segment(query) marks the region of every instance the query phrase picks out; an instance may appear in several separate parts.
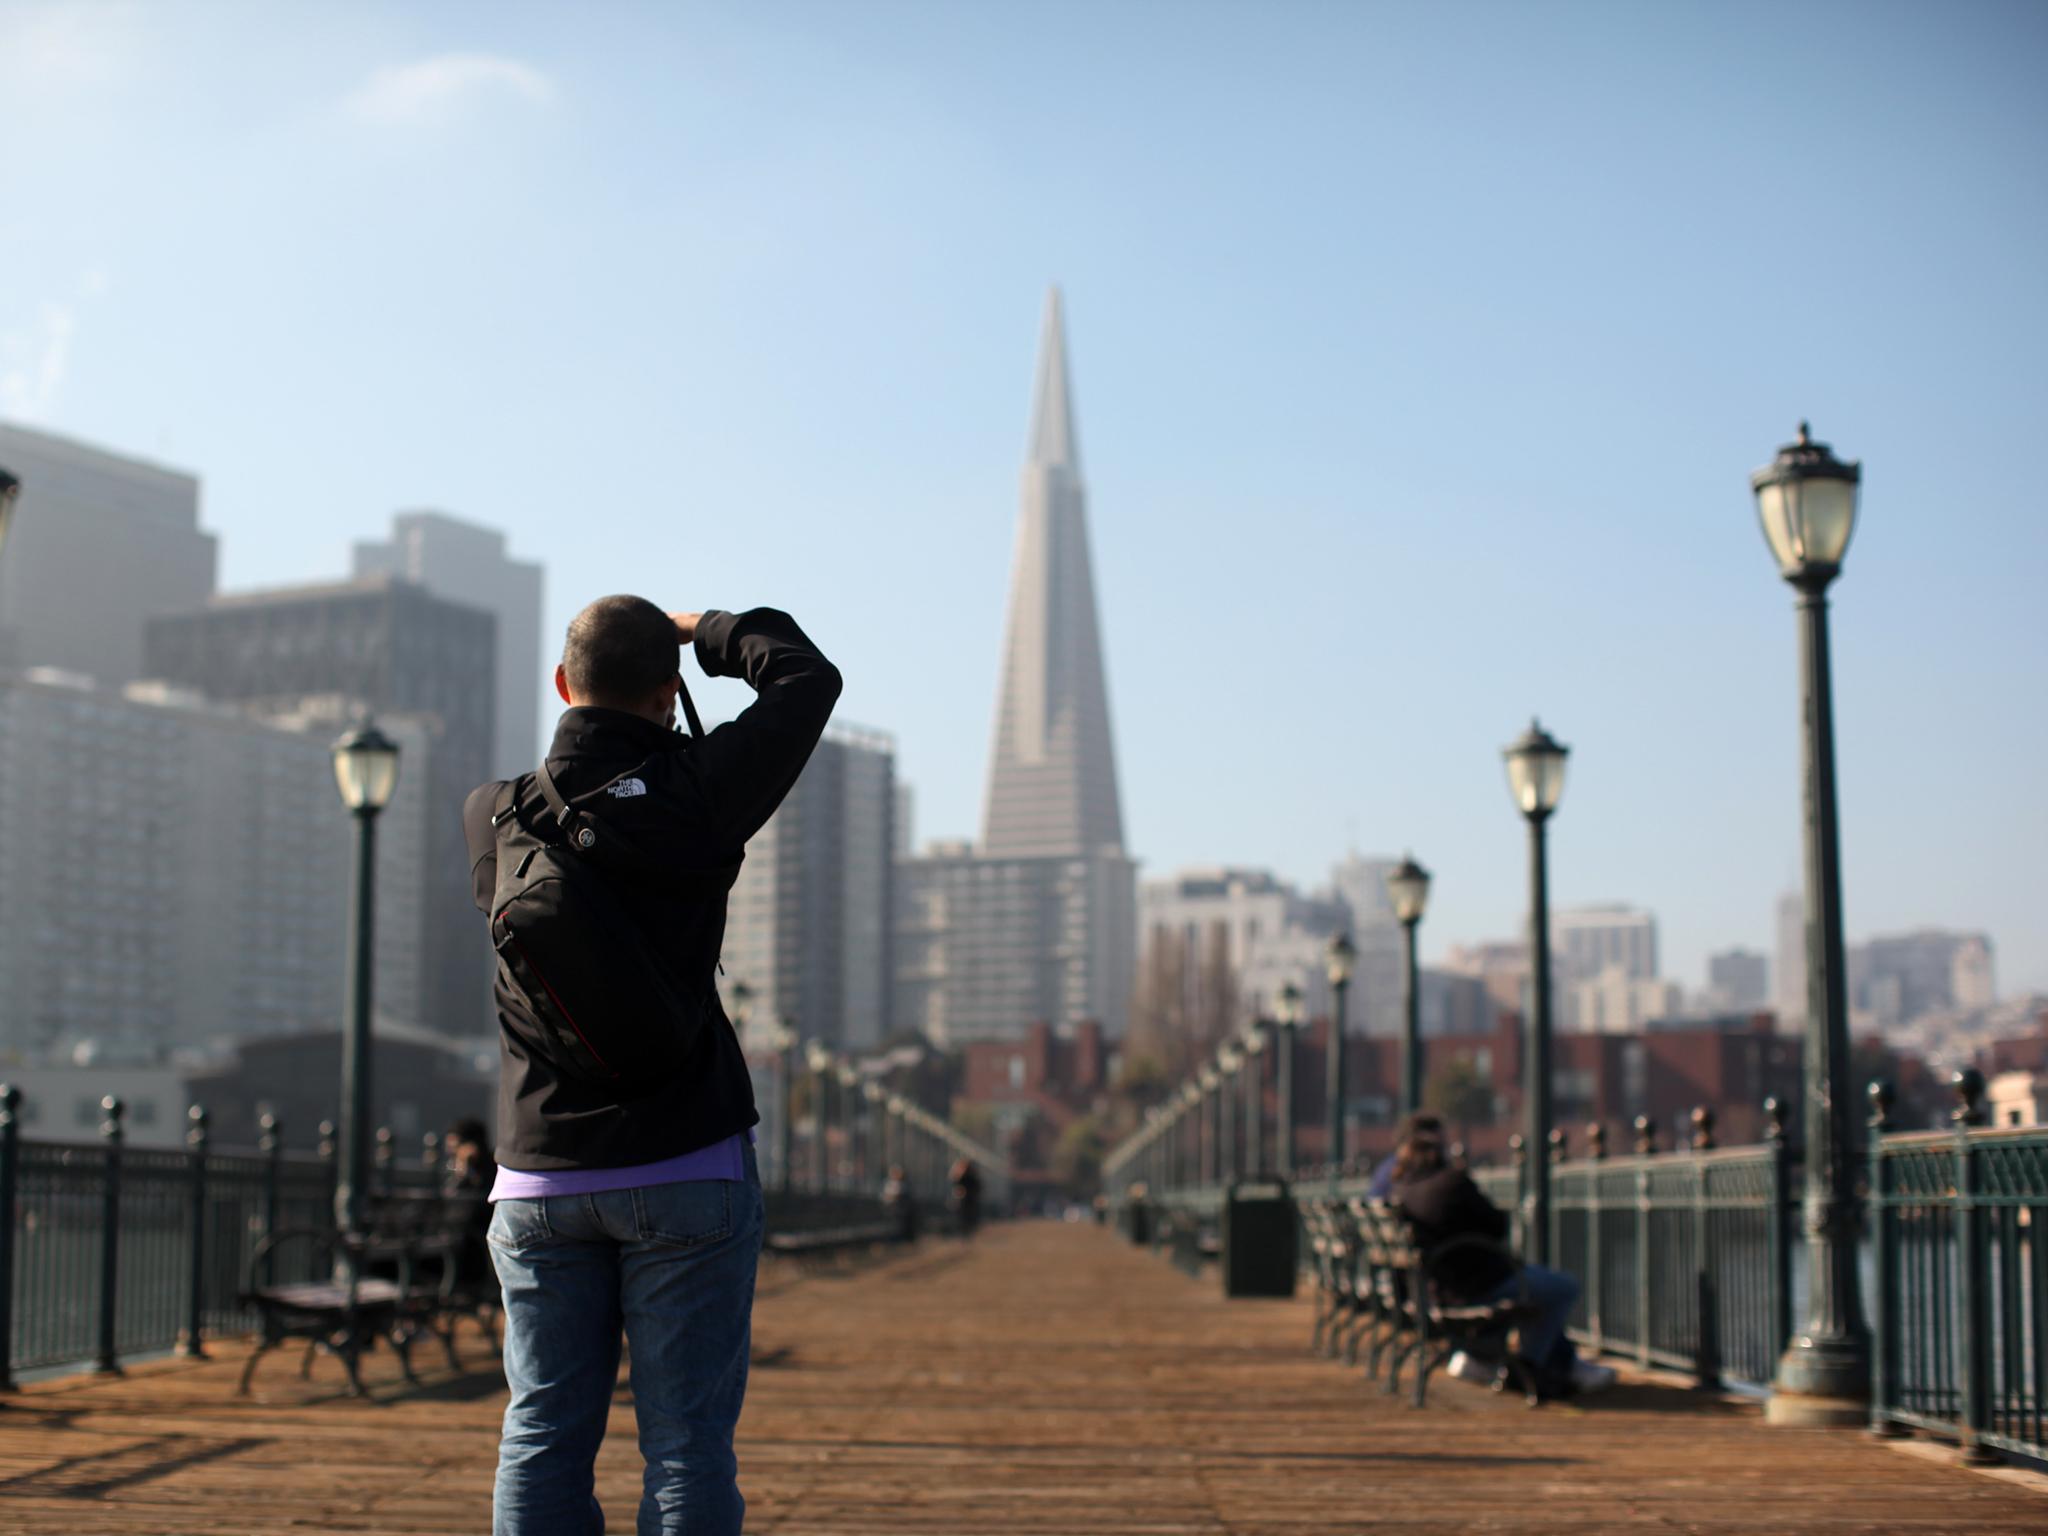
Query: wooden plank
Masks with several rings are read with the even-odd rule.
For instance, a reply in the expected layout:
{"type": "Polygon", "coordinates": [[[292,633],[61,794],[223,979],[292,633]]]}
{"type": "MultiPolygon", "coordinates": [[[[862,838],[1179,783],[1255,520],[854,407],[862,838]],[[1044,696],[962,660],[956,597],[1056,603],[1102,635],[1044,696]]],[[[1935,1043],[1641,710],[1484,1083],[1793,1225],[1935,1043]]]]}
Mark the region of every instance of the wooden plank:
{"type": "MultiPolygon", "coordinates": [[[[1536,1409],[1445,1380],[1422,1413],[1365,1385],[1360,1373],[1308,1356],[1305,1302],[1234,1302],[1092,1227],[1021,1225],[990,1228],[969,1247],[937,1242],[883,1265],[806,1276],[770,1269],[756,1316],[756,1364],[739,1441],[750,1531],[805,1536],[1173,1536],[1546,1531],[2037,1533],[2048,1527],[2048,1502],[2033,1490],[1897,1454],[1855,1432],[1766,1430],[1754,1410],[1664,1384],[1636,1383],[1589,1403],[1536,1409]]],[[[387,1352],[371,1359],[372,1402],[341,1396],[339,1367],[323,1359],[301,1383],[294,1350],[265,1359],[251,1400],[232,1395],[241,1347],[224,1344],[210,1362],[165,1361],[114,1379],[76,1377],[37,1385],[0,1408],[0,1529],[23,1536],[262,1536],[305,1530],[439,1536],[486,1527],[503,1388],[479,1340],[465,1337],[466,1374],[429,1368],[423,1389],[406,1388],[387,1352]]],[[[621,1386],[598,1483],[613,1529],[630,1529],[640,1481],[628,1387],[621,1386]]]]}

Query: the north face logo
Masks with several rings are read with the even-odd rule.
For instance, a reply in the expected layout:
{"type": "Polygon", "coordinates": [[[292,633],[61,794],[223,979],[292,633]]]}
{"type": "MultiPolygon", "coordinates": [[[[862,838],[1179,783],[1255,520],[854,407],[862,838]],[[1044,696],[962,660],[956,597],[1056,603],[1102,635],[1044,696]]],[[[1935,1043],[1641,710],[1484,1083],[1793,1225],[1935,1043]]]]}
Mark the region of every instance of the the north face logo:
{"type": "Polygon", "coordinates": [[[635,777],[621,780],[608,786],[608,791],[612,797],[621,799],[647,795],[647,787],[641,779],[635,777]]]}

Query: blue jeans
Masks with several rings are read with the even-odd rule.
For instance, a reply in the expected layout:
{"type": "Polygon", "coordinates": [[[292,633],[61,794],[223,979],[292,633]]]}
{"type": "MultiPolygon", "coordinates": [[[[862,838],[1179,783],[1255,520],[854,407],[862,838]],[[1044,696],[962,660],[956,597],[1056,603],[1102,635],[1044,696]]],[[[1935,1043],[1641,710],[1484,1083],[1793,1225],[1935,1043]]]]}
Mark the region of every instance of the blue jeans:
{"type": "Polygon", "coordinates": [[[747,1149],[747,1181],[700,1181],[496,1204],[488,1234],[506,1316],[505,1368],[511,1395],[504,1420],[494,1499],[493,1536],[600,1536],[606,1525],[594,1491],[594,1467],[617,1383],[622,1327],[630,1348],[632,1392],[644,1469],[638,1536],[738,1536],[744,1512],[732,1443],[748,1372],[751,1310],[762,1236],[763,1202],[752,1148],[747,1149]]]}
{"type": "Polygon", "coordinates": [[[1571,1274],[1531,1264],[1481,1299],[1489,1303],[1526,1294],[1538,1311],[1538,1316],[1523,1327],[1523,1356],[1540,1369],[1569,1370],[1575,1354],[1564,1336],[1571,1313],[1580,1293],[1579,1281],[1571,1274]]]}

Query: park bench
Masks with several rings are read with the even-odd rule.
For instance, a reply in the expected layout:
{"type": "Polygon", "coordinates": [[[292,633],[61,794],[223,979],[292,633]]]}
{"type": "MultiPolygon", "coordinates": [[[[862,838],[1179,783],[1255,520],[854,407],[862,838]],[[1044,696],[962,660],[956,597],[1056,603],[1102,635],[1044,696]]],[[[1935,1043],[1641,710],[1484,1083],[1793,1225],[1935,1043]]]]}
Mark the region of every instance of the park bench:
{"type": "Polygon", "coordinates": [[[1398,1394],[1403,1366],[1413,1363],[1412,1404],[1424,1407],[1429,1377],[1456,1351],[1502,1362],[1492,1385],[1498,1392],[1513,1383],[1532,1406],[1539,1402],[1535,1380],[1519,1351],[1518,1329],[1535,1314],[1523,1284],[1514,1295],[1491,1302],[1472,1301],[1451,1295],[1438,1280],[1444,1261],[1454,1254],[1489,1251],[1508,1259],[1521,1275],[1520,1263],[1504,1243],[1475,1235],[1463,1235],[1423,1251],[1399,1208],[1381,1201],[1354,1199],[1345,1208],[1357,1237],[1358,1267],[1354,1274],[1353,1296],[1371,1342],[1366,1368],[1369,1377],[1377,1377],[1382,1359],[1386,1362],[1385,1391],[1398,1394]]]}
{"type": "Polygon", "coordinates": [[[497,1353],[495,1277],[487,1257],[478,1255],[475,1198],[404,1194],[375,1201],[367,1230],[353,1235],[319,1228],[288,1228],[266,1237],[252,1252],[239,1301],[257,1314],[258,1339],[239,1380],[238,1393],[247,1394],[260,1358],[288,1340],[306,1340],[300,1375],[307,1376],[316,1355],[323,1351],[342,1361],[352,1395],[364,1395],[359,1360],[381,1338],[392,1345],[407,1381],[417,1382],[410,1346],[424,1334],[440,1341],[452,1369],[461,1367],[453,1342],[458,1319],[474,1317],[497,1353]],[[280,1269],[300,1278],[277,1280],[280,1269]]]}

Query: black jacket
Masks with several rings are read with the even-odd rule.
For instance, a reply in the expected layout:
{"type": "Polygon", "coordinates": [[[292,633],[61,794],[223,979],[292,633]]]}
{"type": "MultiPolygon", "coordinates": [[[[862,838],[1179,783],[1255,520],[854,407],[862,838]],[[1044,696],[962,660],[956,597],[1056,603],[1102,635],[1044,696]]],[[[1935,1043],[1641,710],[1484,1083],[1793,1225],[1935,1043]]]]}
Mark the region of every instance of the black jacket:
{"type": "MultiPolygon", "coordinates": [[[[627,773],[642,788],[629,796],[599,796],[586,808],[643,856],[647,868],[608,871],[631,906],[642,913],[655,948],[674,969],[677,996],[710,999],[714,1017],[673,1082],[623,1105],[602,1087],[557,1075],[548,1062],[525,1051],[502,1026],[498,1161],[526,1171],[630,1166],[668,1158],[714,1144],[758,1123],[749,1074],[737,1036],[716,1003],[715,982],[726,917],[726,898],[747,844],[789,792],[820,737],[842,686],[838,672],[785,613],[757,608],[745,613],[706,612],[696,628],[696,657],[706,675],[742,677],[759,696],[739,717],[695,740],[632,714],[594,707],[571,707],[562,716],[545,761],[563,795],[573,799],[627,773]]],[[[513,801],[528,828],[554,827],[532,774],[482,785],[468,797],[463,812],[476,903],[487,915],[498,876],[492,815],[513,801]]],[[[500,1017],[533,1024],[523,995],[500,968],[493,995],[500,1017]]]]}
{"type": "MultiPolygon", "coordinates": [[[[1406,1217],[1424,1254],[1456,1237],[1475,1236],[1502,1243],[1510,1230],[1506,1215],[1491,1202],[1462,1168],[1446,1167],[1419,1178],[1394,1184],[1391,1198],[1406,1217]]],[[[1467,1300],[1482,1297],[1515,1275],[1517,1266],[1502,1252],[1475,1245],[1444,1254],[1434,1272],[1446,1290],[1467,1300]]]]}

